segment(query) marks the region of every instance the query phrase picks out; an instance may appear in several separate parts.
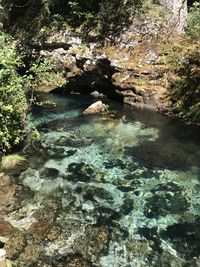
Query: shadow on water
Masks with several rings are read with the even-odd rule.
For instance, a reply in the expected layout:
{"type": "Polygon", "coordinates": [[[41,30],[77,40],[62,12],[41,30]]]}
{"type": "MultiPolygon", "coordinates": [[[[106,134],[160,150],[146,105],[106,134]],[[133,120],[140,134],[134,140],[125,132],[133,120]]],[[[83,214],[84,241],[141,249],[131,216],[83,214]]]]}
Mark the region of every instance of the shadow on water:
{"type": "Polygon", "coordinates": [[[199,150],[195,151],[198,148],[192,143],[187,145],[176,142],[175,143],[163,140],[160,137],[157,141],[153,142],[146,142],[136,147],[131,148],[127,148],[126,153],[132,156],[142,164],[149,168],[166,168],[172,170],[185,170],[189,169],[193,166],[200,166],[199,150]]]}
{"type": "Polygon", "coordinates": [[[192,125],[187,125],[175,119],[172,119],[164,115],[149,111],[139,110],[133,110],[131,115],[129,109],[125,108],[122,114],[126,116],[130,120],[140,121],[147,127],[156,127],[159,131],[159,138],[152,142],[147,141],[141,142],[138,146],[130,147],[126,148],[126,154],[131,156],[137,160],[148,168],[167,168],[173,170],[186,170],[194,166],[200,166],[200,131],[199,127],[192,125]]]}
{"type": "Polygon", "coordinates": [[[163,232],[161,234],[163,238],[169,238],[172,242],[180,254],[185,254],[185,257],[188,259],[192,257],[198,257],[200,249],[200,241],[199,243],[200,237],[200,222],[196,223],[198,222],[191,224],[187,223],[183,224],[177,224],[170,226],[163,232]],[[185,253],[187,250],[186,255],[185,253]]]}

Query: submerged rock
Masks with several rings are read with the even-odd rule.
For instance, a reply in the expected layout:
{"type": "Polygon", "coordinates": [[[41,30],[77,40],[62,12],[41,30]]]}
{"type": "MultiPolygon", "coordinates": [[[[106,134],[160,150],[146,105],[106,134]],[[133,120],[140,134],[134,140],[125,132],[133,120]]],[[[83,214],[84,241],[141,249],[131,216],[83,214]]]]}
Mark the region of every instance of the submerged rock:
{"type": "Polygon", "coordinates": [[[57,169],[53,168],[47,168],[49,167],[42,169],[42,171],[40,173],[41,177],[53,178],[57,178],[59,175],[59,171],[57,169]]]}
{"type": "Polygon", "coordinates": [[[183,261],[181,261],[179,257],[172,254],[168,252],[163,252],[161,256],[161,258],[160,263],[159,261],[160,266],[166,267],[170,266],[168,267],[182,267],[183,265],[183,261]]]}
{"type": "Polygon", "coordinates": [[[3,157],[0,163],[0,166],[3,171],[7,173],[8,172],[9,174],[16,175],[20,174],[20,172],[21,172],[27,168],[27,162],[25,158],[19,155],[15,154],[11,155],[10,155],[3,157]]]}
{"type": "Polygon", "coordinates": [[[137,256],[141,257],[145,255],[145,254],[147,255],[151,253],[152,253],[152,247],[154,244],[154,242],[153,241],[149,241],[145,240],[144,241],[132,240],[127,240],[126,245],[129,250],[137,257],[137,256]]]}
{"type": "Polygon", "coordinates": [[[80,163],[70,163],[67,170],[71,173],[67,176],[68,181],[69,180],[74,181],[81,181],[86,182],[90,180],[94,175],[94,171],[92,167],[92,165],[86,164],[82,162],[80,163]]]}
{"type": "Polygon", "coordinates": [[[151,190],[153,194],[153,196],[147,199],[147,203],[145,211],[145,215],[149,218],[157,218],[160,216],[165,216],[170,213],[171,214],[177,214],[186,211],[189,205],[187,202],[186,198],[182,195],[182,189],[177,184],[173,183],[169,183],[165,185],[161,184],[151,190]]]}
{"type": "Polygon", "coordinates": [[[200,248],[200,241],[199,243],[200,237],[200,225],[198,221],[196,222],[198,223],[180,223],[169,226],[168,227],[164,232],[163,230],[162,236],[170,239],[173,245],[173,246],[179,254],[183,256],[186,260],[190,260],[193,257],[197,257],[199,256],[200,248]]]}
{"type": "Polygon", "coordinates": [[[32,224],[28,230],[29,234],[31,234],[36,240],[41,241],[46,238],[51,226],[53,223],[53,219],[51,218],[44,218],[32,224]]]}
{"type": "Polygon", "coordinates": [[[185,267],[200,267],[200,257],[196,258],[198,257],[194,257],[191,261],[188,261],[185,265],[185,267]]]}
{"type": "Polygon", "coordinates": [[[84,258],[92,261],[96,261],[98,258],[100,254],[105,253],[107,248],[108,242],[108,237],[109,233],[107,227],[102,225],[103,226],[97,227],[99,226],[91,226],[87,227],[85,231],[84,236],[81,236],[81,238],[77,239],[75,243],[73,248],[75,253],[81,254],[84,258]]]}
{"type": "Polygon", "coordinates": [[[22,254],[20,255],[19,259],[24,265],[22,266],[29,266],[28,264],[30,263],[32,264],[31,266],[33,266],[33,264],[36,266],[38,266],[39,258],[42,253],[44,253],[44,249],[43,246],[35,244],[33,245],[27,245],[24,250],[22,254]]]}
{"type": "Polygon", "coordinates": [[[10,176],[9,176],[3,172],[1,172],[0,175],[0,187],[1,187],[5,186],[10,185],[11,181],[10,176]]]}
{"type": "Polygon", "coordinates": [[[50,241],[52,241],[56,240],[59,236],[61,232],[61,229],[59,227],[55,226],[53,226],[50,230],[47,237],[50,241]]]}
{"type": "Polygon", "coordinates": [[[63,264],[61,263],[56,266],[61,267],[92,267],[92,264],[90,262],[79,256],[75,256],[77,255],[73,256],[68,257],[68,258],[65,262],[63,259],[64,263],[63,264]]]}
{"type": "Polygon", "coordinates": [[[103,104],[102,101],[98,101],[94,103],[88,107],[88,108],[84,110],[83,114],[91,114],[98,113],[102,112],[107,111],[108,108],[107,105],[103,104]]]}
{"type": "Polygon", "coordinates": [[[8,259],[15,260],[23,250],[25,247],[27,243],[27,242],[23,233],[19,231],[18,231],[14,233],[6,244],[5,247],[5,251],[6,249],[8,259]]]}
{"type": "Polygon", "coordinates": [[[18,229],[16,229],[7,221],[0,221],[0,242],[4,244],[5,243],[7,243],[9,239],[17,230],[18,229]]]}
{"type": "Polygon", "coordinates": [[[20,186],[14,185],[9,185],[0,188],[0,212],[8,212],[13,211],[19,208],[20,206],[20,201],[21,203],[20,197],[22,193],[22,189],[20,186]]]}

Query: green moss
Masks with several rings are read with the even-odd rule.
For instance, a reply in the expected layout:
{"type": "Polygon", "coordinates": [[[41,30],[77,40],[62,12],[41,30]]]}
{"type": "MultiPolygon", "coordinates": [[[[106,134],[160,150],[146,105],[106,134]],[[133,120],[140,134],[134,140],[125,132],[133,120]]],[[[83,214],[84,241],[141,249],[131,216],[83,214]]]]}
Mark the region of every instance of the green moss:
{"type": "Polygon", "coordinates": [[[20,165],[26,160],[23,156],[16,154],[11,154],[13,155],[9,155],[2,158],[1,163],[0,165],[3,170],[9,170],[14,168],[19,165],[20,165]]]}

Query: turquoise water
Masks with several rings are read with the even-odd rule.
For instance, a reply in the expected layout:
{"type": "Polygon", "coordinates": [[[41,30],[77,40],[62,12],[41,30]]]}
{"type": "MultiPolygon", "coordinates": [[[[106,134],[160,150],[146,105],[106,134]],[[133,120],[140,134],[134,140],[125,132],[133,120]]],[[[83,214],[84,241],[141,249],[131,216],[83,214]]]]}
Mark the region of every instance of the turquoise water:
{"type": "Polygon", "coordinates": [[[29,120],[29,129],[36,127],[40,132],[42,139],[38,142],[30,142],[24,150],[29,162],[27,168],[16,178],[18,183],[31,190],[32,196],[24,198],[23,206],[18,211],[18,217],[14,214],[10,214],[7,219],[16,227],[25,232],[29,231],[32,223],[46,217],[50,213],[53,221],[44,238],[40,240],[28,239],[28,244],[40,244],[43,248],[39,256],[28,261],[21,256],[14,260],[20,266],[84,266],[119,267],[152,266],[190,266],[195,257],[200,256],[200,198],[199,194],[200,184],[200,128],[186,125],[162,115],[149,111],[131,109],[111,102],[108,113],[89,116],[82,115],[82,111],[95,100],[78,96],[71,96],[67,98],[56,96],[49,96],[56,105],[44,107],[34,107],[29,120]],[[48,231],[52,231],[53,226],[59,229],[59,234],[53,239],[48,237],[48,231]],[[19,214],[23,214],[21,219],[19,214]]]}

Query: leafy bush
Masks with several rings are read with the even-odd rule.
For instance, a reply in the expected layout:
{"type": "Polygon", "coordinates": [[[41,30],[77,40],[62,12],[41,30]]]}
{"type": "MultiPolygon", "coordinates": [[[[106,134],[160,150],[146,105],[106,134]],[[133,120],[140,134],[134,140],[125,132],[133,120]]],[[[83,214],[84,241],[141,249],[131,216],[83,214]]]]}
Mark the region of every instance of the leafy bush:
{"type": "Polygon", "coordinates": [[[188,15],[188,29],[187,31],[188,35],[192,37],[193,38],[200,38],[200,2],[194,2],[193,6],[190,9],[188,15]]]}
{"type": "Polygon", "coordinates": [[[34,91],[39,86],[41,82],[49,80],[48,79],[48,74],[52,72],[53,71],[53,67],[52,64],[53,64],[50,59],[46,59],[42,60],[38,59],[30,65],[30,67],[27,71],[25,76],[27,81],[26,88],[28,90],[34,91]]]}
{"type": "Polygon", "coordinates": [[[39,60],[31,64],[30,68],[27,70],[25,75],[20,75],[18,71],[24,65],[21,57],[16,50],[16,43],[10,36],[2,32],[0,34],[0,106],[0,154],[7,152],[17,145],[21,143],[26,133],[25,131],[26,117],[29,104],[26,98],[26,92],[31,90],[33,92],[39,86],[44,86],[46,87],[63,85],[65,80],[62,76],[62,73],[56,73],[53,69],[53,63],[49,60],[39,60]]]}
{"type": "Polygon", "coordinates": [[[200,123],[200,86],[199,82],[200,78],[200,53],[198,47],[194,47],[192,51],[186,55],[186,57],[181,65],[180,65],[177,73],[179,77],[179,80],[174,82],[171,89],[171,99],[176,112],[182,117],[186,119],[200,123]]]}
{"type": "MultiPolygon", "coordinates": [[[[17,29],[20,28],[30,35],[38,34],[41,28],[47,25],[56,30],[63,26],[78,27],[84,23],[95,26],[98,26],[98,30],[103,33],[110,30],[115,30],[115,26],[120,24],[127,20],[137,7],[141,6],[144,0],[92,0],[88,1],[82,0],[35,0],[31,1],[27,0],[19,0],[15,1],[11,0],[4,0],[4,5],[9,7],[10,13],[9,17],[11,26],[15,26],[17,24],[17,29]]],[[[31,38],[33,36],[27,36],[31,38]]],[[[14,27],[15,31],[16,27],[14,27]]]]}
{"type": "Polygon", "coordinates": [[[131,15],[135,12],[136,8],[140,6],[141,5],[141,1],[130,0],[124,1],[118,0],[112,1],[114,0],[109,0],[105,1],[101,1],[100,8],[99,12],[97,17],[99,26],[100,33],[110,30],[112,31],[115,30],[116,25],[120,25],[123,27],[124,23],[126,23],[131,15]]]}
{"type": "Polygon", "coordinates": [[[0,91],[0,151],[5,152],[9,150],[13,146],[19,144],[23,137],[25,120],[26,118],[27,103],[24,88],[24,82],[23,78],[18,74],[17,70],[22,64],[21,58],[16,51],[15,42],[6,34],[0,33],[0,91]]]}

